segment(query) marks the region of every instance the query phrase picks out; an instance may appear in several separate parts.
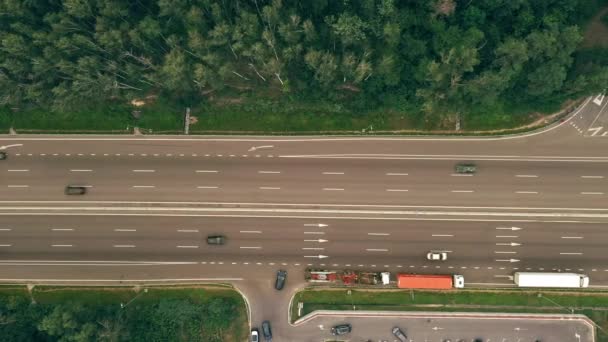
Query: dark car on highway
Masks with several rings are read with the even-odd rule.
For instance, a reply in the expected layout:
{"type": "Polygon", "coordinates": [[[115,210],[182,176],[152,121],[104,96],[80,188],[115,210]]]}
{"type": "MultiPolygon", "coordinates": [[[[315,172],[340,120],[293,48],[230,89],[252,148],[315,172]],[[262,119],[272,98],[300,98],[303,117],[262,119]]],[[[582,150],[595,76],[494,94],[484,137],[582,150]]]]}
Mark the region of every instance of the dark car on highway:
{"type": "Polygon", "coordinates": [[[337,325],[331,328],[331,333],[334,335],[338,336],[347,334],[351,332],[352,330],[352,325],[348,324],[340,324],[342,325],[337,325]]]}
{"type": "Polygon", "coordinates": [[[3,160],[7,159],[7,153],[2,151],[0,151],[0,160],[3,160]]]}
{"type": "Polygon", "coordinates": [[[225,237],[221,235],[211,235],[207,237],[207,244],[212,245],[224,245],[225,243],[225,237]]]}
{"type": "Polygon", "coordinates": [[[262,333],[264,337],[265,341],[272,341],[272,333],[271,326],[269,321],[264,321],[262,324],[262,333]]]}
{"type": "Polygon", "coordinates": [[[476,173],[476,165],[472,163],[457,163],[455,167],[455,172],[459,174],[472,174],[476,173]]]}
{"type": "Polygon", "coordinates": [[[87,188],[83,186],[69,185],[65,187],[65,194],[68,195],[82,195],[86,194],[87,190],[87,188]]]}
{"type": "Polygon", "coordinates": [[[275,289],[278,290],[282,290],[284,287],[286,280],[287,275],[287,271],[283,270],[279,270],[277,273],[275,285],[275,289]]]}
{"type": "Polygon", "coordinates": [[[407,342],[407,337],[403,331],[398,327],[394,327],[392,330],[393,335],[397,338],[402,342],[407,342]]]}

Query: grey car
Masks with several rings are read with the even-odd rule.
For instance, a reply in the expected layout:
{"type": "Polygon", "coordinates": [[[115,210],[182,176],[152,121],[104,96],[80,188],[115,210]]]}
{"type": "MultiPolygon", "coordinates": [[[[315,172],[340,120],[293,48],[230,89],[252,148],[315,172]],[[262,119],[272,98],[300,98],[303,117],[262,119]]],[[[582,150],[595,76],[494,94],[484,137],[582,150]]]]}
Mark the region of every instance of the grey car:
{"type": "Polygon", "coordinates": [[[264,337],[265,341],[270,342],[268,341],[272,341],[272,333],[271,326],[269,321],[263,321],[262,326],[262,333],[264,337]]]}
{"type": "Polygon", "coordinates": [[[224,245],[225,243],[225,237],[221,235],[211,235],[207,237],[207,244],[212,245],[224,245]]]}
{"type": "Polygon", "coordinates": [[[394,327],[392,330],[393,335],[397,338],[402,342],[407,342],[407,337],[399,327],[394,327]]]}
{"type": "Polygon", "coordinates": [[[476,173],[476,165],[472,163],[457,163],[455,167],[455,172],[459,174],[472,174],[476,173]]]}
{"type": "Polygon", "coordinates": [[[348,324],[339,324],[341,325],[337,325],[331,328],[331,333],[336,336],[339,336],[347,334],[351,332],[352,330],[352,325],[348,324]]]}
{"type": "Polygon", "coordinates": [[[275,285],[275,289],[278,290],[282,290],[284,287],[286,280],[287,275],[287,271],[283,270],[279,270],[277,273],[277,275],[275,285]]]}
{"type": "Polygon", "coordinates": [[[7,159],[7,153],[2,151],[0,151],[0,160],[3,160],[7,159]]]}
{"type": "Polygon", "coordinates": [[[82,186],[72,185],[67,185],[65,189],[65,194],[68,195],[82,195],[86,194],[87,190],[86,187],[82,186]]]}

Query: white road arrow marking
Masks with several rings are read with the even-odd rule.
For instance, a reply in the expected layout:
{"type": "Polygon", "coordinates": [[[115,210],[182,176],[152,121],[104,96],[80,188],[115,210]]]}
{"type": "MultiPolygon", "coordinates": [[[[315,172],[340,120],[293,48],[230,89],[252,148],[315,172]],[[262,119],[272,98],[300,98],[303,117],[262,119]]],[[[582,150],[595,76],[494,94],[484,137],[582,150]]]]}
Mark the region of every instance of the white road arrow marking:
{"type": "Polygon", "coordinates": [[[515,227],[498,227],[495,229],[500,230],[511,230],[513,231],[520,230],[523,228],[515,227]]]}
{"type": "Polygon", "coordinates": [[[509,262],[513,263],[521,261],[518,259],[497,259],[494,261],[501,262],[509,262]]]}
{"type": "Polygon", "coordinates": [[[304,240],[304,242],[313,242],[324,243],[329,241],[325,239],[324,239],[319,239],[315,240],[304,240]]]}
{"type": "Polygon", "coordinates": [[[23,146],[23,144],[14,144],[10,145],[0,146],[0,150],[2,150],[12,147],[16,147],[23,146]]]}
{"type": "Polygon", "coordinates": [[[510,242],[512,243],[496,243],[496,245],[509,246],[519,246],[522,244],[520,243],[510,242]]]}
{"type": "Polygon", "coordinates": [[[594,136],[600,132],[603,128],[604,127],[596,127],[594,128],[589,128],[588,131],[592,131],[594,132],[590,135],[593,136],[594,136]]]}
{"type": "Polygon", "coordinates": [[[321,223],[316,223],[318,224],[304,224],[304,226],[308,226],[321,227],[319,228],[323,227],[327,227],[329,225],[321,223]]]}
{"type": "Polygon", "coordinates": [[[328,256],[324,255],[315,255],[311,256],[303,256],[306,258],[316,258],[321,259],[328,258],[328,256]]]}
{"type": "Polygon", "coordinates": [[[604,94],[599,94],[599,95],[595,97],[593,101],[596,105],[601,106],[602,103],[604,98],[604,94]]]}
{"type": "Polygon", "coordinates": [[[251,147],[248,151],[255,151],[259,149],[267,149],[275,147],[272,145],[263,145],[261,146],[255,146],[251,147]]]}

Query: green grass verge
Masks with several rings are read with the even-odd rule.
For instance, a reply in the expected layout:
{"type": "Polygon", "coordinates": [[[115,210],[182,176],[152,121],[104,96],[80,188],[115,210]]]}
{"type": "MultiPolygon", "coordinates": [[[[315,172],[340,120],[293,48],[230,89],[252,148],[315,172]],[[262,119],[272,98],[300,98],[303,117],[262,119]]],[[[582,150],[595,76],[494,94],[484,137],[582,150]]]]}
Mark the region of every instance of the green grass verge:
{"type": "Polygon", "coordinates": [[[127,126],[132,125],[127,108],[123,106],[109,106],[85,111],[65,112],[58,113],[39,109],[24,110],[12,113],[12,119],[10,123],[18,132],[64,132],[68,131],[89,132],[104,132],[119,131],[126,132],[127,126]]]}
{"type": "MultiPolygon", "coordinates": [[[[485,290],[437,291],[401,290],[360,290],[348,289],[333,289],[329,290],[306,290],[296,293],[291,310],[292,320],[296,320],[298,312],[297,307],[299,302],[304,303],[302,316],[317,310],[377,310],[400,311],[435,311],[480,312],[569,313],[572,308],[575,313],[584,314],[596,322],[599,326],[608,332],[608,292],[599,292],[593,291],[568,293],[560,291],[546,291],[510,290],[505,291],[485,290]],[[537,296],[541,293],[542,297],[537,296]]],[[[598,330],[599,341],[608,341],[608,337],[598,330]]]]}
{"type": "Polygon", "coordinates": [[[248,335],[248,326],[246,308],[243,298],[229,286],[210,285],[198,287],[149,287],[146,293],[141,289],[137,293],[133,288],[117,287],[90,288],[78,287],[50,287],[36,286],[30,294],[25,287],[7,286],[0,287],[0,311],[9,323],[0,325],[0,335],[13,341],[48,340],[69,339],[88,329],[92,330],[89,340],[95,340],[108,334],[108,330],[113,330],[117,337],[114,341],[162,341],[173,340],[212,341],[243,341],[248,335]],[[122,309],[121,303],[129,303],[122,309]]]}

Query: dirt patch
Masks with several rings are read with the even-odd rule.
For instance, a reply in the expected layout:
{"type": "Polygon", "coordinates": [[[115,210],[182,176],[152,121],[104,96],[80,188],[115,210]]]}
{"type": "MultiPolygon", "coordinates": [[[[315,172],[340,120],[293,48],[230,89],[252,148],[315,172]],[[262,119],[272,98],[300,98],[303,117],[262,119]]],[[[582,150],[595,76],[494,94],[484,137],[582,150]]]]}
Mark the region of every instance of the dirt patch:
{"type": "Polygon", "coordinates": [[[608,47],[608,26],[601,21],[602,17],[608,14],[608,5],[599,11],[592,19],[584,35],[584,39],[581,47],[587,48],[592,47],[608,47]]]}

